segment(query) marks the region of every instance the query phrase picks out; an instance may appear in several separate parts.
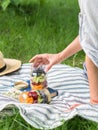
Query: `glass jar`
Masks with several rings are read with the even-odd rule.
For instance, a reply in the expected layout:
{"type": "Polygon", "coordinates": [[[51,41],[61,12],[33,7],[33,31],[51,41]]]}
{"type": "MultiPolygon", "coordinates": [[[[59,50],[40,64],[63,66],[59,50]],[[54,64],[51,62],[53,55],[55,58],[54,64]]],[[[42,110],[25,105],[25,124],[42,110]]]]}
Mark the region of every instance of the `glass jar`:
{"type": "Polygon", "coordinates": [[[31,89],[34,90],[41,90],[47,87],[47,83],[46,72],[44,71],[44,67],[40,66],[41,67],[35,68],[33,66],[32,70],[30,82],[31,89]]]}

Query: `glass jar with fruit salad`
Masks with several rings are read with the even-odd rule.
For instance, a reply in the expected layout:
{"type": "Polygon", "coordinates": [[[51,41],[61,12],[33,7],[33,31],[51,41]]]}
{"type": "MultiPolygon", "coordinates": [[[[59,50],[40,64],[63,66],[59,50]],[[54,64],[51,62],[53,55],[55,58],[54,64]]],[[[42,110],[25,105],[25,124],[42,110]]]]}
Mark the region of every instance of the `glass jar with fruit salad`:
{"type": "Polygon", "coordinates": [[[45,67],[41,66],[37,68],[34,68],[33,66],[32,70],[30,82],[31,89],[34,90],[41,90],[47,87],[47,82],[46,71],[45,73],[44,68],[45,67]]]}

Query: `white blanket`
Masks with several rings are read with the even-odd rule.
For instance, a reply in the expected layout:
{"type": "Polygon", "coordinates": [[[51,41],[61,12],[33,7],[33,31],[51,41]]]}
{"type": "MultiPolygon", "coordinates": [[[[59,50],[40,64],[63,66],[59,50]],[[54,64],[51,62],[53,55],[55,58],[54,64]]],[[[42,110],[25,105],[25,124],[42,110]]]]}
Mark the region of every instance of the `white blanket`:
{"type": "Polygon", "coordinates": [[[65,65],[61,65],[63,64],[56,65],[48,72],[47,76],[48,82],[48,86],[50,87],[58,90],[59,94],[57,97],[53,98],[50,104],[23,104],[12,98],[2,95],[2,92],[8,91],[13,87],[15,82],[20,80],[24,80],[26,81],[30,79],[31,64],[23,64],[20,70],[10,75],[0,77],[0,93],[1,91],[0,98],[0,111],[4,109],[8,104],[14,104],[17,108],[18,106],[21,115],[26,121],[34,127],[40,129],[52,129],[57,127],[63,124],[66,120],[70,119],[76,115],[78,115],[82,117],[93,121],[98,122],[98,105],[91,105],[89,102],[89,89],[87,77],[85,74],[85,71],[79,68],[75,68],[65,65]]]}

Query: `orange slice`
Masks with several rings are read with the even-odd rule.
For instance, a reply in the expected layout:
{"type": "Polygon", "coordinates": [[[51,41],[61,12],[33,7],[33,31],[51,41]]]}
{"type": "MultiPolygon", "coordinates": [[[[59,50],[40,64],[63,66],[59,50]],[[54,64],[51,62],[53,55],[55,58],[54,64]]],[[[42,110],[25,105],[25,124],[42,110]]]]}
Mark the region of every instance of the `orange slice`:
{"type": "Polygon", "coordinates": [[[34,103],[34,99],[33,98],[28,96],[28,92],[22,92],[19,97],[19,101],[22,103],[32,103],[30,104],[34,103]]]}

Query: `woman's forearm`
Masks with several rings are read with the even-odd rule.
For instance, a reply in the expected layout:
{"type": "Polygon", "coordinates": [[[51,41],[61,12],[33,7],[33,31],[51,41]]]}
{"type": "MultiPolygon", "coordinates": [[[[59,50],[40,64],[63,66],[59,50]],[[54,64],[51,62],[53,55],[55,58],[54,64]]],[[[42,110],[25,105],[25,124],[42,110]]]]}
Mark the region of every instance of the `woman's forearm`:
{"type": "Polygon", "coordinates": [[[72,42],[72,43],[67,46],[64,50],[59,53],[58,54],[58,60],[60,60],[60,62],[61,62],[66,59],[73,55],[74,54],[80,51],[81,49],[82,51],[82,48],[79,41],[79,36],[77,36],[72,42]]]}

